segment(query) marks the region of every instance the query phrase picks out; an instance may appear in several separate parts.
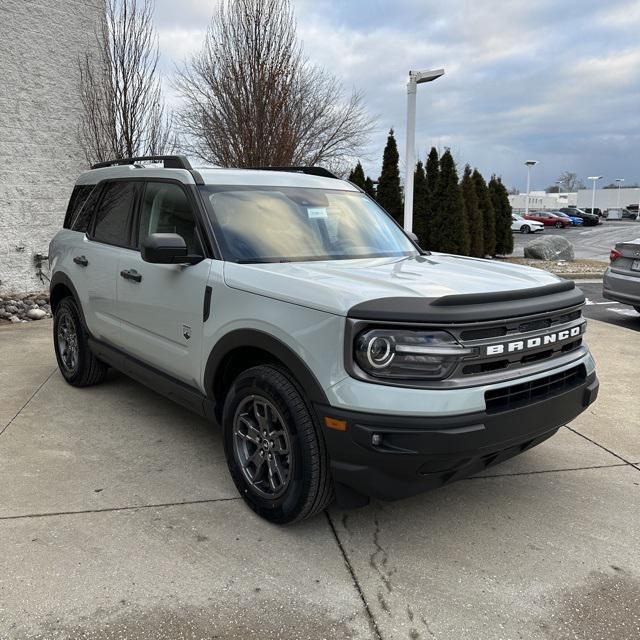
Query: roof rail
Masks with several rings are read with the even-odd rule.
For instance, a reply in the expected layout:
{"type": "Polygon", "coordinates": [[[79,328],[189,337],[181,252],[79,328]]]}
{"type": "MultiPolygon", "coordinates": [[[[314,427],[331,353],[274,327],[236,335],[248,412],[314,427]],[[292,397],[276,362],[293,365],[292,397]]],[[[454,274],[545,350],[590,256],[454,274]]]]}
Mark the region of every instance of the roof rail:
{"type": "Polygon", "coordinates": [[[338,179],[340,178],[325,168],[317,166],[274,166],[261,166],[259,167],[249,167],[247,169],[276,171],[301,173],[323,177],[338,179]]]}
{"type": "Polygon", "coordinates": [[[150,161],[163,162],[165,168],[181,169],[192,170],[192,166],[186,156],[178,155],[166,155],[162,156],[150,156],[134,157],[119,159],[115,159],[91,165],[91,169],[105,168],[111,166],[130,165],[145,161],[150,161]]]}

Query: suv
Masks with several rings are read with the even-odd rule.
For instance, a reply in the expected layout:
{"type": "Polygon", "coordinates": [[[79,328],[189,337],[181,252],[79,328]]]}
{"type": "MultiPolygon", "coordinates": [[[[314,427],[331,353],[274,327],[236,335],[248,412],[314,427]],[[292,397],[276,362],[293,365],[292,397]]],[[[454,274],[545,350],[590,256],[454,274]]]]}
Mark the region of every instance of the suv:
{"type": "Polygon", "coordinates": [[[596,215],[591,213],[588,213],[576,207],[568,207],[564,208],[560,208],[559,211],[568,215],[578,217],[582,219],[584,226],[596,226],[602,224],[602,220],[596,215]]]}
{"type": "Polygon", "coordinates": [[[255,512],[277,524],[300,520],[321,510],[336,496],[343,507],[365,504],[370,496],[394,500],[468,476],[539,444],[581,413],[596,398],[598,387],[594,362],[584,342],[583,294],[571,283],[539,269],[424,251],[364,191],[320,168],[266,170],[192,169],[185,157],[162,157],[164,167],[142,167],[138,158],[100,164],[78,177],[63,226],[50,244],[54,347],[60,371],[69,384],[80,387],[102,382],[110,365],[222,426],[229,470],[241,495],[255,512]]]}

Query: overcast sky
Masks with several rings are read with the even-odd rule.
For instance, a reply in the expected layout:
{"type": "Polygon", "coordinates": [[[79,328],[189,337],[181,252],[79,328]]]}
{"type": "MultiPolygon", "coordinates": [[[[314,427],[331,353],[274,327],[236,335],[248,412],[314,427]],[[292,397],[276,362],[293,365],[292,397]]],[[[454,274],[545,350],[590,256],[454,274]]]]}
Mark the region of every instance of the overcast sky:
{"type": "MultiPolygon", "coordinates": [[[[540,189],[554,183],[561,171],[573,171],[583,178],[597,174],[606,176],[601,185],[621,176],[628,182],[640,181],[640,0],[501,0],[433,0],[294,0],[299,36],[308,57],[342,79],[347,88],[363,89],[367,106],[378,124],[362,163],[375,180],[379,174],[382,151],[389,127],[395,128],[402,159],[404,151],[407,70],[445,67],[446,75],[435,83],[419,86],[416,145],[421,158],[432,145],[451,148],[460,170],[467,161],[487,175],[498,173],[507,185],[525,189],[526,173],[523,164],[528,158],[540,161],[532,173],[532,189],[540,189]]],[[[216,0],[156,0],[156,20],[159,31],[163,73],[168,85],[175,66],[201,47],[216,0]]],[[[167,96],[173,105],[176,95],[167,96]]]]}

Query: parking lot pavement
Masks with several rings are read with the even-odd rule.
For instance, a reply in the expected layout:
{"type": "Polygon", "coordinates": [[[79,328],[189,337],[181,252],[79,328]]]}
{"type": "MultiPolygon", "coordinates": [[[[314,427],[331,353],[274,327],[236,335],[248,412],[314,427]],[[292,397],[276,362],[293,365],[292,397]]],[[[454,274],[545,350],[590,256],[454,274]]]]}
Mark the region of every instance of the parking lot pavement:
{"type": "Polygon", "coordinates": [[[634,221],[605,221],[602,225],[591,227],[570,227],[566,229],[556,229],[552,227],[547,227],[540,233],[526,235],[519,233],[514,233],[514,256],[521,258],[524,254],[524,246],[535,237],[542,235],[557,235],[567,238],[573,245],[576,259],[588,259],[604,261],[608,261],[610,251],[617,242],[628,241],[640,238],[640,222],[634,221]]]}
{"type": "Polygon", "coordinates": [[[0,328],[0,359],[6,372],[0,394],[0,639],[75,639],[309,638],[418,639],[502,638],[627,640],[640,635],[640,557],[637,552],[637,524],[640,520],[640,407],[634,389],[640,346],[634,331],[592,321],[587,335],[598,364],[602,385],[599,400],[579,418],[542,445],[479,476],[399,503],[378,503],[347,513],[334,508],[310,521],[283,529],[264,523],[244,506],[228,477],[219,435],[205,422],[116,372],[100,387],[78,390],[67,386],[56,371],[50,341],[51,321],[0,328]]]}

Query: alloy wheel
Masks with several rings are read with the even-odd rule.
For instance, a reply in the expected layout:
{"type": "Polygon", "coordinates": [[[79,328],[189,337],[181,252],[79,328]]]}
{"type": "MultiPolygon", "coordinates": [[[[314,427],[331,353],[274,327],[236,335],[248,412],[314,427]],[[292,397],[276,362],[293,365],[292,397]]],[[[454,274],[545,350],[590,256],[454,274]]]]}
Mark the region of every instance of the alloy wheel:
{"type": "Polygon", "coordinates": [[[66,370],[72,374],[78,366],[79,354],[78,336],[75,321],[68,312],[63,311],[58,319],[57,326],[57,346],[61,361],[66,370]]]}
{"type": "Polygon", "coordinates": [[[255,492],[265,498],[274,499],[279,497],[287,490],[293,469],[290,436],[280,412],[270,401],[260,395],[250,395],[242,400],[236,410],[233,421],[233,442],[234,454],[244,476],[255,492]]]}

